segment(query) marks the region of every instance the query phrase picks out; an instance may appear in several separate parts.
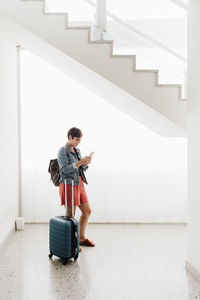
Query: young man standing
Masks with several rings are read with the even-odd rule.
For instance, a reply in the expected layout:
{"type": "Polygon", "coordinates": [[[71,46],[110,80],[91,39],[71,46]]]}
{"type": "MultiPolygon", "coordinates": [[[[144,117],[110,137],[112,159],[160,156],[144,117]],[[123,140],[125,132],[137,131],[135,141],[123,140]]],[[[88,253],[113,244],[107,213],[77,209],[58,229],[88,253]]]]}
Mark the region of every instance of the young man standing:
{"type": "Polygon", "coordinates": [[[80,142],[82,137],[82,133],[80,129],[73,127],[68,132],[68,141],[65,146],[60,148],[58,154],[58,162],[60,170],[60,179],[59,192],[61,199],[61,205],[65,205],[65,187],[64,183],[66,177],[67,185],[67,211],[68,217],[72,217],[72,182],[71,177],[74,181],[74,215],[75,213],[77,205],[82,213],[82,214],[79,220],[79,244],[85,246],[94,247],[95,245],[93,242],[86,238],[85,234],[87,225],[88,219],[91,213],[90,205],[85,191],[84,183],[88,184],[84,174],[87,169],[89,164],[91,163],[92,155],[86,156],[82,158],[80,151],[77,147],[80,142]]]}

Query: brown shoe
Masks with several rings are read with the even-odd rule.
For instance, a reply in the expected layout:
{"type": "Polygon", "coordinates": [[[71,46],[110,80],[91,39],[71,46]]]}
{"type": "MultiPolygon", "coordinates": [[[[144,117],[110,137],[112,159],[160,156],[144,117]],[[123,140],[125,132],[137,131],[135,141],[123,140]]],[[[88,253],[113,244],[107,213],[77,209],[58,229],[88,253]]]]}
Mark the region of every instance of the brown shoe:
{"type": "Polygon", "coordinates": [[[79,244],[83,246],[94,247],[95,245],[93,242],[88,239],[84,239],[86,240],[80,242],[79,244]]]}
{"type": "Polygon", "coordinates": [[[82,250],[81,246],[80,248],[79,246],[79,252],[83,251],[82,250]]]}

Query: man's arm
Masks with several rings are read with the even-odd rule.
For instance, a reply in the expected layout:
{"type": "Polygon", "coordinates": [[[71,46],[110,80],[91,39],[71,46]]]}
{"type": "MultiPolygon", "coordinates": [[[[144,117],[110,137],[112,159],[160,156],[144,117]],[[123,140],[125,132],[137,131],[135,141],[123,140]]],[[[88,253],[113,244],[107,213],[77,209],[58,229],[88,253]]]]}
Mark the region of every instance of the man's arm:
{"type": "Polygon", "coordinates": [[[69,164],[69,160],[64,147],[60,148],[60,149],[58,153],[58,163],[61,170],[62,168],[62,170],[66,175],[69,174],[74,173],[77,168],[76,164],[75,162],[71,164],[69,164]]]}

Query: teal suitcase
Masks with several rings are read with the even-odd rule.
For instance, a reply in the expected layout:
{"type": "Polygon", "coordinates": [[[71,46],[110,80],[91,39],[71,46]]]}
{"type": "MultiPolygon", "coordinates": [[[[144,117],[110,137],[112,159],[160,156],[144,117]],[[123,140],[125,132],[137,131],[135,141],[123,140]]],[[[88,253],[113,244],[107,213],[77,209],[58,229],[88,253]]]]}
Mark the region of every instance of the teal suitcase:
{"type": "MultiPolygon", "coordinates": [[[[68,261],[68,259],[72,258],[76,261],[79,255],[79,225],[78,221],[74,217],[74,208],[73,185],[73,179],[72,182],[72,218],[65,216],[58,216],[51,219],[49,223],[49,246],[50,252],[49,257],[50,259],[54,255],[63,259],[63,264],[66,265],[68,261]]],[[[65,178],[65,206],[67,207],[66,202],[67,204],[66,182],[65,178]]]]}

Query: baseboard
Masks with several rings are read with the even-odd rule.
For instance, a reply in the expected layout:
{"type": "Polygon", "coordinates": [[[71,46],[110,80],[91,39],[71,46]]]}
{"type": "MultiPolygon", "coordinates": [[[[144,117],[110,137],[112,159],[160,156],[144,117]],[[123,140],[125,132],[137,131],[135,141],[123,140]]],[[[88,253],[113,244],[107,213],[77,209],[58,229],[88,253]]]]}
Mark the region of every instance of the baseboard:
{"type": "Polygon", "coordinates": [[[6,238],[1,242],[0,247],[0,253],[1,253],[8,243],[10,239],[15,231],[15,225],[13,225],[6,238]]]}
{"type": "MultiPolygon", "coordinates": [[[[49,224],[49,222],[25,222],[25,224],[49,224]]],[[[27,1],[31,1],[29,0],[24,0],[27,1]]]]}
{"type": "Polygon", "coordinates": [[[194,279],[198,281],[199,284],[200,282],[200,273],[195,269],[196,268],[192,266],[192,264],[187,261],[185,261],[185,267],[186,271],[188,271],[194,279]]]}
{"type": "MultiPolygon", "coordinates": [[[[112,224],[110,225],[114,224],[119,225],[117,224],[122,225],[132,225],[130,224],[135,225],[187,225],[187,223],[186,222],[168,223],[164,222],[156,223],[157,222],[152,223],[148,222],[150,223],[144,222],[88,222],[88,224],[103,224],[107,225],[112,224]]],[[[39,222],[25,222],[25,224],[49,224],[49,222],[41,222],[37,221],[39,222]]]]}
{"type": "Polygon", "coordinates": [[[153,222],[155,223],[147,222],[88,222],[88,224],[115,224],[124,225],[128,224],[127,225],[131,224],[136,225],[187,225],[187,222],[176,222],[178,223],[172,222],[173,223],[165,222],[153,222]]]}

